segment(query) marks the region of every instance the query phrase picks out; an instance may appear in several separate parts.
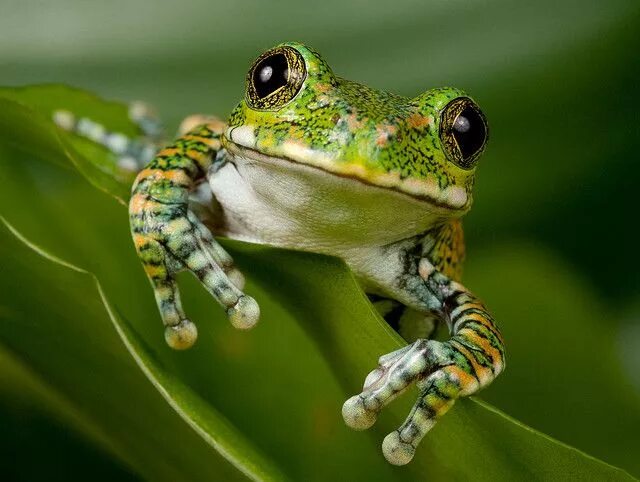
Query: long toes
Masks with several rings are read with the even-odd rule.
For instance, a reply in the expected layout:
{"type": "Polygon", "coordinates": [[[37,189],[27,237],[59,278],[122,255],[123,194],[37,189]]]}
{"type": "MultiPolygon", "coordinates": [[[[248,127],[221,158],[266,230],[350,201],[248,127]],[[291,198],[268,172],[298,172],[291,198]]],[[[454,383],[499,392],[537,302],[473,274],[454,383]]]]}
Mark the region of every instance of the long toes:
{"type": "Polygon", "coordinates": [[[351,398],[344,403],[342,413],[346,424],[354,429],[361,430],[368,428],[375,423],[378,412],[385,406],[406,390],[411,383],[424,371],[425,363],[413,346],[406,347],[381,358],[384,364],[375,369],[366,377],[362,393],[351,398]]]}
{"type": "Polygon", "coordinates": [[[388,367],[379,368],[371,372],[367,377],[365,381],[365,387],[360,397],[363,401],[365,408],[372,410],[378,410],[385,406],[406,390],[408,387],[422,372],[423,365],[408,354],[404,354],[401,358],[388,367]]]}
{"type": "Polygon", "coordinates": [[[385,377],[393,368],[396,363],[410,350],[411,346],[405,346],[405,347],[384,355],[380,357],[378,361],[379,365],[367,375],[363,385],[363,392],[372,391],[385,381],[385,377]]]}
{"type": "Polygon", "coordinates": [[[388,376],[386,379],[385,376],[393,372],[397,364],[411,349],[413,345],[409,345],[390,353],[382,356],[378,360],[379,366],[368,374],[364,382],[363,391],[372,391],[379,387],[380,385],[388,382],[388,376]]]}
{"type": "Polygon", "coordinates": [[[243,329],[244,330],[252,328],[258,321],[260,316],[260,309],[258,303],[251,297],[243,294],[232,307],[228,309],[227,314],[230,321],[233,326],[239,329],[243,329]]]}
{"type": "Polygon", "coordinates": [[[395,431],[389,434],[383,441],[382,448],[385,458],[394,465],[403,465],[411,461],[418,445],[427,433],[434,427],[436,420],[446,413],[454,403],[459,389],[449,367],[431,374],[421,388],[421,395],[404,423],[395,431]]]}
{"type": "Polygon", "coordinates": [[[238,290],[243,290],[245,283],[245,279],[243,275],[237,268],[233,267],[227,271],[226,274],[229,279],[238,290]]]}
{"type": "Polygon", "coordinates": [[[388,366],[394,362],[399,359],[408,351],[412,348],[412,345],[408,345],[399,349],[381,356],[378,360],[378,363],[380,367],[388,366]]]}
{"type": "Polygon", "coordinates": [[[384,455],[388,462],[394,465],[405,465],[411,461],[415,453],[415,448],[411,443],[403,441],[398,431],[394,431],[386,436],[382,444],[382,450],[384,455]]]}
{"type": "Polygon", "coordinates": [[[165,327],[165,339],[167,344],[172,348],[178,350],[184,350],[189,348],[196,342],[198,334],[196,325],[187,319],[183,319],[179,324],[165,327]]]}
{"type": "Polygon", "coordinates": [[[377,418],[377,411],[366,409],[364,401],[360,395],[356,395],[347,400],[343,405],[342,410],[343,419],[348,426],[356,430],[364,430],[370,428],[375,422],[377,418]]]}
{"type": "Polygon", "coordinates": [[[193,212],[189,210],[188,215],[188,219],[193,227],[198,236],[200,248],[208,253],[215,262],[223,271],[234,286],[240,290],[244,289],[245,279],[241,272],[235,267],[233,259],[230,255],[215,239],[209,230],[193,212]]]}
{"type": "Polygon", "coordinates": [[[199,235],[200,226],[191,224],[188,220],[183,219],[186,228],[179,232],[170,232],[172,239],[167,243],[167,247],[171,253],[183,263],[186,268],[193,272],[207,290],[225,309],[229,319],[233,326],[242,329],[249,329],[257,323],[260,315],[260,310],[256,301],[251,297],[244,294],[238,286],[244,283],[243,277],[233,266],[230,256],[220,247],[216,245],[212,238],[209,244],[204,237],[199,235]],[[216,260],[215,254],[219,255],[223,254],[229,259],[224,259],[227,271],[219,264],[219,256],[216,260]]]}
{"type": "Polygon", "coordinates": [[[363,391],[370,390],[380,381],[381,381],[384,375],[386,374],[387,370],[379,367],[372,371],[368,374],[363,385],[363,391]]]}
{"type": "Polygon", "coordinates": [[[378,411],[388,404],[407,389],[413,379],[404,367],[400,367],[391,370],[383,375],[377,382],[367,389],[363,391],[360,395],[364,403],[365,408],[378,411]]]}

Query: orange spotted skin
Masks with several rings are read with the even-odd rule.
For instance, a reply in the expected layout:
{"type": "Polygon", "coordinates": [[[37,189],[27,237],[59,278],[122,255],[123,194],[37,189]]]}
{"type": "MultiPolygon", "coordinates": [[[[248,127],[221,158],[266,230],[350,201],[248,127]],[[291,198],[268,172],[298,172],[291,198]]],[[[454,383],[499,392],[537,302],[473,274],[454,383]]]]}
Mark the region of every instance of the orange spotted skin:
{"type": "Polygon", "coordinates": [[[165,242],[156,225],[161,222],[163,228],[177,218],[182,209],[186,209],[189,194],[199,180],[204,179],[215,155],[220,147],[220,131],[214,131],[210,126],[204,125],[196,128],[188,134],[178,139],[171,145],[160,150],[149,164],[139,172],[133,185],[129,208],[132,234],[138,252],[143,251],[147,241],[165,242]],[[154,226],[150,225],[149,219],[157,221],[154,226]]]}
{"type": "Polygon", "coordinates": [[[166,247],[170,239],[181,232],[171,225],[185,214],[189,193],[197,181],[205,176],[215,151],[212,147],[219,143],[214,132],[206,126],[197,128],[187,139],[178,139],[174,144],[159,151],[149,165],[139,172],[133,185],[129,208],[130,224],[135,247],[144,269],[154,288],[159,309],[165,326],[178,326],[186,319],[175,282],[172,278],[172,272],[179,263],[176,258],[169,253],[166,247]]]}
{"type": "Polygon", "coordinates": [[[441,272],[453,280],[458,281],[462,280],[463,265],[465,254],[464,236],[461,219],[455,219],[434,230],[431,236],[434,241],[433,246],[427,255],[437,270],[441,272]]]}

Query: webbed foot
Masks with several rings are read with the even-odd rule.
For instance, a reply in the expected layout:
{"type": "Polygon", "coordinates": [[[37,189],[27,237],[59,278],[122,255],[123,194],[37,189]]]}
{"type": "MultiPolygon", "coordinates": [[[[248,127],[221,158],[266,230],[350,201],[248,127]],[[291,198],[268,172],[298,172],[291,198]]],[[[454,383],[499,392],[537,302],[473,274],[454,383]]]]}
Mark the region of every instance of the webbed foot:
{"type": "Polygon", "coordinates": [[[416,383],[420,395],[410,414],[403,424],[383,440],[382,448],[385,458],[394,465],[404,465],[412,460],[417,446],[426,433],[435,425],[437,419],[443,415],[453,404],[456,398],[472,393],[480,388],[480,383],[474,376],[466,358],[460,358],[460,353],[448,342],[420,339],[410,345],[379,358],[379,365],[366,378],[362,393],[351,398],[344,403],[342,413],[346,424],[357,430],[367,429],[374,424],[381,409],[406,390],[412,383],[416,383]]]}

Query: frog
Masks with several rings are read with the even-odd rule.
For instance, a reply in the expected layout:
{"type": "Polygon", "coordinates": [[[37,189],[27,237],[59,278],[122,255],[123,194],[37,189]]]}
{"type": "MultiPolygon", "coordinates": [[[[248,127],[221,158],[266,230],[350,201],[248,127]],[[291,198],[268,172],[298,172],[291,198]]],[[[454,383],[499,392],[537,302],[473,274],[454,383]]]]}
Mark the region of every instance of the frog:
{"type": "Polygon", "coordinates": [[[84,128],[63,114],[57,117],[58,124],[100,142],[118,154],[131,169],[146,164],[136,175],[129,204],[130,226],[135,249],[152,286],[169,347],[179,350],[190,348],[197,340],[197,326],[184,312],[175,275],[182,270],[191,271],[223,309],[232,325],[242,330],[253,328],[260,318],[259,302],[244,292],[244,277],[216,236],[336,257],[344,261],[381,315],[408,342],[403,348],[381,356],[365,380],[361,391],[344,402],[341,412],[346,425],[358,431],[373,427],[381,410],[414,384],[420,394],[404,423],[382,440],[382,455],[394,466],[410,463],[421,440],[458,398],[469,396],[490,384],[505,368],[504,340],[485,304],[461,283],[465,247],[461,220],[472,205],[476,168],[488,142],[488,122],[476,102],[461,89],[450,87],[431,88],[411,99],[336,76],[320,53],[299,42],[284,42],[259,55],[246,74],[244,96],[225,121],[210,115],[190,115],[182,124],[177,139],[159,148],[157,122],[137,103],[131,110],[147,137],[145,143],[107,132],[84,118],[84,128]],[[434,335],[439,324],[449,330],[444,340],[436,340],[434,335]]]}

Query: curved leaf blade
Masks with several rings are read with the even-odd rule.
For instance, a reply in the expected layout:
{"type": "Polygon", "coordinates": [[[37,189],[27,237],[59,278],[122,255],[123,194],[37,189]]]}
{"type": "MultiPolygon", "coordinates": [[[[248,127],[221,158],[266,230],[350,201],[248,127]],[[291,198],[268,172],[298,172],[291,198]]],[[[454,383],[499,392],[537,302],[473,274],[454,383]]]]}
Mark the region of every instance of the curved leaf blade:
{"type": "MultiPolygon", "coordinates": [[[[339,423],[339,407],[352,386],[357,388],[379,355],[399,346],[400,341],[374,313],[347,269],[338,260],[230,242],[241,266],[250,279],[249,288],[266,308],[262,327],[241,337],[225,328],[222,314],[218,312],[216,326],[201,330],[202,337],[197,347],[185,354],[172,353],[164,346],[151,296],[129,245],[126,218],[122,209],[67,170],[37,162],[24,155],[23,166],[0,165],[7,189],[1,193],[6,217],[25,240],[35,240],[42,249],[95,274],[118,314],[115,320],[132,319],[142,343],[133,347],[138,356],[152,360],[167,380],[179,380],[208,406],[215,408],[265,452],[296,477],[319,478],[368,474],[381,480],[398,480],[426,476],[491,480],[546,473],[596,475],[609,478],[629,478],[623,472],[539,434],[470,399],[463,401],[431,432],[414,463],[401,469],[387,466],[375,446],[405,415],[411,396],[393,406],[371,435],[351,433],[339,423]],[[314,407],[324,407],[317,428],[320,432],[302,436],[297,428],[307,426],[314,407]],[[213,373],[204,366],[232,367],[232,373],[213,373]],[[255,396],[269,408],[270,419],[264,420],[265,413],[256,405],[255,396]],[[262,373],[265,367],[271,367],[268,381],[256,379],[254,373],[262,373]],[[11,204],[27,187],[30,195],[19,205],[11,204]],[[277,422],[288,419],[295,421],[290,427],[277,422]],[[45,175],[48,181],[46,189],[38,184],[45,175]],[[332,427],[332,434],[323,433],[325,425],[332,427]],[[320,391],[311,381],[322,381],[320,391]],[[291,391],[292,385],[303,389],[291,391]]],[[[187,282],[186,303],[195,320],[211,318],[211,300],[191,281],[187,282]]],[[[3,159],[23,154],[5,146],[3,159]]],[[[125,338],[135,340],[125,324],[121,325],[125,338]]],[[[31,144],[38,145],[39,139],[35,135],[31,144]]]]}

